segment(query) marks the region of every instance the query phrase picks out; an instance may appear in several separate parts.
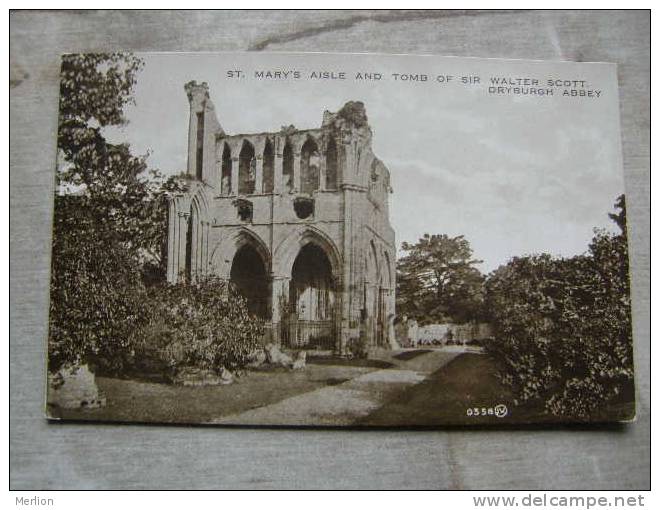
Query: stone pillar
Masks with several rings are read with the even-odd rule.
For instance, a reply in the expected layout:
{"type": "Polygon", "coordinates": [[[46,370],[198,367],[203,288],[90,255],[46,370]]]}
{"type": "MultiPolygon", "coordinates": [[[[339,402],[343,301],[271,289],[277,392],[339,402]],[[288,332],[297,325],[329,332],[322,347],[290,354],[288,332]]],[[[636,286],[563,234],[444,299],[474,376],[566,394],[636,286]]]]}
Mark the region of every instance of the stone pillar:
{"type": "Polygon", "coordinates": [[[375,292],[374,287],[368,279],[365,279],[364,283],[365,287],[365,301],[364,305],[365,313],[365,329],[367,344],[370,349],[375,344],[374,331],[375,322],[374,311],[374,294],[375,292]]]}
{"type": "Polygon", "coordinates": [[[295,192],[299,192],[301,188],[301,152],[294,153],[293,178],[293,189],[295,192]]]}
{"type": "Polygon", "coordinates": [[[286,323],[288,319],[289,299],[289,288],[290,276],[272,275],[271,282],[271,318],[273,326],[273,341],[280,345],[282,342],[282,328],[286,327],[286,323]]]}
{"type": "Polygon", "coordinates": [[[319,190],[323,192],[326,188],[326,162],[325,155],[321,154],[319,158],[319,190]]]}
{"type": "MultiPolygon", "coordinates": [[[[353,231],[355,210],[354,197],[357,193],[348,186],[341,186],[343,197],[343,229],[342,250],[343,256],[342,279],[343,284],[342,315],[342,355],[347,354],[347,345],[351,336],[355,337],[359,334],[361,318],[359,314],[360,302],[359,294],[364,291],[360,288],[360,270],[359,266],[361,254],[357,246],[353,246],[353,238],[359,233],[353,231]]],[[[353,153],[350,138],[342,138],[343,148],[346,155],[345,168],[352,168],[353,158],[353,153]]]]}
{"type": "Polygon", "coordinates": [[[207,228],[208,222],[202,220],[199,222],[198,233],[198,239],[199,237],[198,244],[197,271],[198,275],[203,277],[206,275],[205,258],[205,249],[207,242],[208,229],[207,228]]]}
{"type": "Polygon", "coordinates": [[[239,156],[232,156],[231,179],[231,195],[234,196],[238,195],[239,185],[239,156]]]}
{"type": "Polygon", "coordinates": [[[190,271],[191,282],[195,280],[198,272],[199,236],[199,224],[197,215],[189,216],[188,228],[191,229],[190,238],[191,242],[190,271]]]}
{"type": "Polygon", "coordinates": [[[359,292],[357,287],[352,284],[351,273],[351,265],[353,257],[353,249],[351,241],[351,237],[352,225],[350,221],[349,213],[351,207],[349,203],[351,198],[350,191],[344,189],[343,204],[343,237],[342,242],[343,262],[341,278],[342,284],[341,291],[342,297],[340,305],[341,321],[342,328],[340,337],[341,341],[340,355],[345,356],[349,354],[348,349],[348,344],[351,339],[353,328],[358,325],[353,323],[351,315],[352,301],[351,289],[355,292],[359,292]]]}
{"type": "Polygon", "coordinates": [[[257,155],[256,159],[255,188],[254,193],[259,194],[263,193],[263,159],[262,155],[257,155]]]}
{"type": "Polygon", "coordinates": [[[199,229],[200,233],[199,245],[198,270],[198,274],[201,276],[205,276],[206,273],[205,268],[204,259],[205,261],[205,251],[207,231],[206,224],[208,223],[205,221],[200,221],[200,225],[199,229]]]}
{"type": "Polygon", "coordinates": [[[203,103],[197,98],[190,101],[190,111],[188,137],[188,147],[187,170],[188,175],[192,176],[196,176],[197,154],[197,140],[198,122],[197,117],[198,113],[203,114],[203,103]]]}
{"type": "Polygon", "coordinates": [[[210,222],[206,222],[206,233],[204,253],[204,273],[208,275],[210,271],[209,251],[210,241],[210,236],[211,226],[210,222]]]}
{"type": "Polygon", "coordinates": [[[341,355],[347,355],[347,339],[344,333],[346,326],[342,320],[343,312],[344,292],[345,294],[341,273],[337,274],[333,274],[334,301],[333,318],[335,333],[335,353],[341,355]]]}
{"type": "Polygon", "coordinates": [[[274,161],[273,190],[274,193],[277,194],[281,193],[283,189],[282,183],[283,177],[283,155],[280,153],[275,155],[274,161]]]}
{"type": "Polygon", "coordinates": [[[215,178],[213,182],[214,185],[217,185],[217,195],[223,196],[227,192],[223,189],[222,176],[222,160],[216,160],[215,167],[215,178]]]}
{"type": "MultiPolygon", "coordinates": [[[[206,113],[207,101],[210,101],[208,85],[205,82],[200,84],[195,81],[191,81],[184,86],[189,102],[189,119],[188,142],[188,156],[187,173],[192,176],[196,175],[197,164],[198,134],[198,114],[202,115],[202,126],[206,125],[206,113]]],[[[201,142],[206,146],[206,139],[201,142]]],[[[203,152],[207,152],[203,145],[203,152]]],[[[204,153],[202,157],[207,156],[204,153]]],[[[205,133],[205,139],[207,134],[205,133]]]]}
{"type": "Polygon", "coordinates": [[[186,245],[188,229],[188,223],[189,213],[185,212],[178,212],[178,233],[177,238],[178,248],[177,252],[176,275],[175,281],[179,280],[181,273],[185,271],[186,257],[186,245]]]}
{"type": "Polygon", "coordinates": [[[174,273],[173,269],[174,265],[175,230],[175,228],[177,215],[175,210],[174,199],[170,199],[168,205],[168,227],[167,250],[167,271],[166,276],[168,282],[174,282],[174,273]]]}

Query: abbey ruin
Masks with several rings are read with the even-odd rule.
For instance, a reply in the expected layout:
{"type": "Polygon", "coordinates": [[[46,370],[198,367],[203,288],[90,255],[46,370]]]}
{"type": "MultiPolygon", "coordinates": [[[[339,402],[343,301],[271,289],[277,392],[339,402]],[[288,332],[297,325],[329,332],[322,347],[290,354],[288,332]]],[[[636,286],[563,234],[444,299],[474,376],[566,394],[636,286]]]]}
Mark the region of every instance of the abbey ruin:
{"type": "Polygon", "coordinates": [[[207,84],[193,81],[185,85],[190,107],[187,174],[190,182],[187,191],[170,198],[167,277],[170,282],[213,274],[233,282],[247,300],[249,310],[266,322],[268,340],[287,348],[325,350],[344,355],[352,342],[361,339],[370,347],[391,347],[393,340],[396,238],[389,221],[388,201],[391,190],[389,169],[372,153],[372,134],[362,102],[348,102],[336,113],[324,111],[320,128],[302,129],[289,126],[275,132],[228,134],[218,120],[207,84]]]}

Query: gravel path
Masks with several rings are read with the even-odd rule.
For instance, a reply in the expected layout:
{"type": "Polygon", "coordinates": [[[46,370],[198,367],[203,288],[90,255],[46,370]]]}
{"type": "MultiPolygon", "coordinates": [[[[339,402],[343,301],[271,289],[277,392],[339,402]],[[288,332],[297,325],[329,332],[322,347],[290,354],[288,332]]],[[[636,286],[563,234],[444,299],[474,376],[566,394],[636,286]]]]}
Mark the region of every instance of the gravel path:
{"type": "Polygon", "coordinates": [[[228,424],[259,425],[340,426],[351,425],[378,409],[386,402],[394,398],[412,386],[418,384],[458,355],[454,352],[432,351],[406,361],[392,360],[396,366],[363,374],[338,385],[325,387],[285,399],[277,403],[221,418],[213,423],[228,424]]]}

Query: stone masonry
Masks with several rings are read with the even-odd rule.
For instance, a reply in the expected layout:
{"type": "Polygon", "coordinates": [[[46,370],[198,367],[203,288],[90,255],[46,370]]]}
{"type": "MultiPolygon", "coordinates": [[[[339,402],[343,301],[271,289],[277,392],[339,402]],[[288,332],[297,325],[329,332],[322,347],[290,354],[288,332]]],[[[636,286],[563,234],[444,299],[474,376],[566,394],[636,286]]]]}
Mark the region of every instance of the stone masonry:
{"type": "Polygon", "coordinates": [[[219,123],[207,84],[193,81],[185,85],[190,107],[187,174],[190,184],[186,192],[170,198],[168,242],[168,280],[172,282],[213,274],[233,282],[247,299],[249,310],[267,322],[268,340],[289,348],[330,350],[340,354],[347,353],[350,343],[360,339],[368,348],[389,347],[393,333],[395,274],[395,235],[389,221],[388,200],[391,190],[389,170],[372,152],[372,134],[362,102],[348,102],[336,113],[324,112],[320,129],[299,129],[287,125],[279,131],[248,134],[227,134],[219,123]]]}

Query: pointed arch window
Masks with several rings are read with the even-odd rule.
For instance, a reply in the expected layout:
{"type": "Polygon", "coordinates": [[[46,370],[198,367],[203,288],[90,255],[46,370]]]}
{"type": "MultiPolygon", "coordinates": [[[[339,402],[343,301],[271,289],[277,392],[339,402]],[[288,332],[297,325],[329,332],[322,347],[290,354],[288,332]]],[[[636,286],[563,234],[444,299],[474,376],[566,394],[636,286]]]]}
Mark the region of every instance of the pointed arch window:
{"type": "Polygon", "coordinates": [[[255,192],[256,176],[256,163],[254,146],[245,139],[239,157],[239,183],[238,190],[239,194],[252,194],[255,192]]]}
{"type": "Polygon", "coordinates": [[[338,186],[338,163],[337,146],[334,137],[331,136],[327,144],[325,156],[326,158],[326,179],[325,188],[328,190],[336,190],[338,186]]]}
{"type": "Polygon", "coordinates": [[[231,152],[230,148],[226,142],[223,147],[221,170],[221,194],[224,196],[228,196],[231,194],[232,186],[232,163],[231,152]]]}
{"type": "Polygon", "coordinates": [[[274,188],[274,148],[269,138],[266,142],[263,155],[263,193],[272,193],[274,188]]]}
{"type": "Polygon", "coordinates": [[[293,149],[289,140],[287,139],[284,147],[283,152],[282,189],[288,192],[293,189],[293,172],[294,160],[293,149]]]}
{"type": "Polygon", "coordinates": [[[312,138],[308,138],[302,147],[301,152],[300,173],[301,171],[301,192],[303,193],[310,194],[319,189],[319,175],[320,157],[318,147],[316,143],[312,138]]]}
{"type": "Polygon", "coordinates": [[[201,180],[203,176],[203,164],[204,142],[204,112],[198,112],[197,115],[197,128],[196,151],[196,175],[197,179],[201,180]]]}

